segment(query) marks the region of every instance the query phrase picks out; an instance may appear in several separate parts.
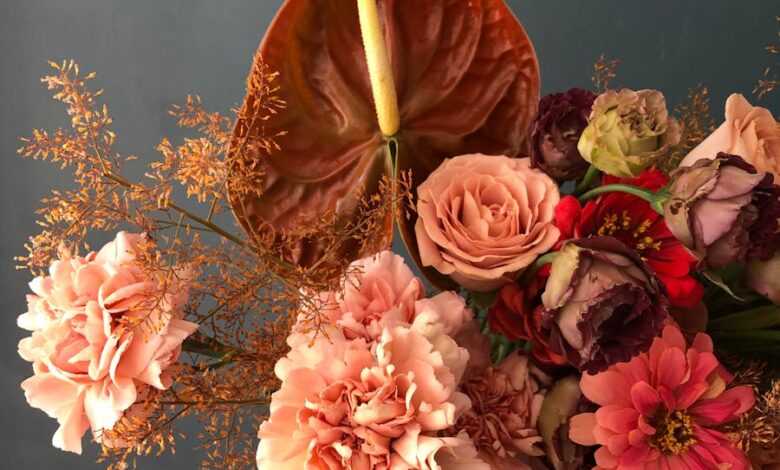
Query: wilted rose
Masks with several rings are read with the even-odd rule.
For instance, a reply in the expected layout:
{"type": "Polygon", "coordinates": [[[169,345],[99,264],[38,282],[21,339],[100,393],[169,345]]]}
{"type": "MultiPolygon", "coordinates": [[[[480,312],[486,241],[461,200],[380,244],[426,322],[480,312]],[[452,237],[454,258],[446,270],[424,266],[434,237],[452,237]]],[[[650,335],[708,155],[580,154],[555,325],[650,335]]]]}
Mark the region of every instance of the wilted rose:
{"type": "Polygon", "coordinates": [[[551,329],[550,348],[567,358],[572,365],[588,372],[600,371],[615,363],[625,361],[645,350],[660,331],[668,314],[668,301],[658,280],[635,252],[612,237],[596,237],[567,242],[555,258],[542,300],[545,310],[545,320],[551,329]]]}
{"type": "Polygon", "coordinates": [[[605,173],[620,177],[629,177],[636,176],[655,163],[680,141],[681,134],[680,125],[669,115],[663,94],[654,90],[644,90],[636,91],[624,89],[619,91],[610,90],[599,96],[594,102],[589,124],[581,136],[578,147],[583,158],[605,173]]]}
{"type": "Polygon", "coordinates": [[[780,187],[774,184],[772,174],[759,172],[739,156],[720,153],[716,158],[700,160],[688,167],[681,167],[673,173],[669,191],[671,195],[664,205],[665,219],[672,233],[692,252],[698,257],[706,268],[719,269],[733,262],[743,262],[747,259],[768,260],[777,248],[780,241],[778,234],[778,219],[780,215],[780,187]]]}
{"type": "Polygon", "coordinates": [[[515,280],[519,273],[534,262],[538,256],[549,250],[558,241],[559,231],[553,224],[554,210],[560,198],[558,187],[546,174],[530,167],[530,160],[476,154],[460,156],[447,160],[418,187],[416,234],[422,265],[432,267],[451,278],[465,288],[476,291],[491,291],[515,280]]]}
{"type": "Polygon", "coordinates": [[[596,95],[590,91],[577,88],[573,88],[564,93],[558,93],[547,95],[541,100],[538,114],[534,124],[531,138],[533,147],[531,157],[534,166],[540,168],[553,178],[559,181],[572,180],[582,178],[590,164],[582,158],[577,147],[580,137],[588,124],[588,120],[596,95]]]}
{"type": "Polygon", "coordinates": [[[780,181],[780,124],[775,119],[770,111],[761,107],[753,107],[741,94],[732,94],[726,102],[725,121],[718,129],[687,155],[683,161],[681,166],[692,166],[697,160],[708,159],[720,152],[738,155],[753,166],[760,172],[772,173],[776,181],[780,181]]]}

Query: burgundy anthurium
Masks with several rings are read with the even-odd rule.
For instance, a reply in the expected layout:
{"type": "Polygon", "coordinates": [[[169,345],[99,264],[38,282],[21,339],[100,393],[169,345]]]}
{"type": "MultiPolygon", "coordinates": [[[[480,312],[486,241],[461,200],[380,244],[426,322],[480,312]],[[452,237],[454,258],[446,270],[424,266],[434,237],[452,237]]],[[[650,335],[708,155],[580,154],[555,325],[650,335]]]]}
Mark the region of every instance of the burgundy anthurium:
{"type": "MultiPolygon", "coordinates": [[[[355,195],[365,190],[374,191],[382,177],[392,172],[387,155],[388,139],[381,134],[376,118],[355,0],[286,0],[282,6],[260,46],[257,57],[272,71],[278,72],[279,97],[286,102],[286,107],[262,125],[265,136],[285,132],[276,139],[282,149],[266,155],[251,145],[243,146],[241,158],[255,160],[264,167],[262,195],[249,197],[232,196],[231,204],[240,222],[248,231],[262,231],[264,226],[283,231],[317,219],[322,213],[335,212],[346,223],[355,217],[355,195]]],[[[399,171],[411,170],[415,188],[446,158],[468,153],[516,156],[526,151],[528,129],[537,109],[539,89],[538,65],[535,52],[525,31],[502,0],[447,1],[443,0],[378,0],[378,6],[396,86],[400,116],[400,131],[394,136],[396,160],[399,171]]],[[[249,126],[256,92],[250,85],[236,128],[236,139],[250,132],[249,139],[261,135],[249,126]]],[[[302,244],[293,261],[306,265],[319,259],[321,248],[315,239],[302,244]]],[[[398,221],[410,249],[417,258],[413,219],[398,221]]],[[[355,247],[348,247],[343,255],[354,259],[361,255],[355,247]]]]}

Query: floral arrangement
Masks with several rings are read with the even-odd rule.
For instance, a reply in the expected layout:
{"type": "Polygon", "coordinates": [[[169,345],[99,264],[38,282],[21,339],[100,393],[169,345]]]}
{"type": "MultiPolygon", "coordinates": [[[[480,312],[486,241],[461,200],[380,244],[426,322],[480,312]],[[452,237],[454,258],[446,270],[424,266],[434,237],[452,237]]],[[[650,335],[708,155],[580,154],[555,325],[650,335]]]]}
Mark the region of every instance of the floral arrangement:
{"type": "MultiPolygon", "coordinates": [[[[51,63],[54,72],[42,80],[67,109],[72,127],[23,137],[20,155],[53,162],[74,172],[75,189],[51,192],[40,211],[42,232],[32,237],[19,264],[35,273],[19,327],[31,333],[18,344],[21,357],[32,364],[32,376],[21,384],[28,403],[58,421],[52,443],[62,450],[79,453],[87,430],[100,448],[100,460],[113,470],[137,465],[136,457],[173,450],[180,437],[175,425],[186,416],[198,417],[204,468],[489,470],[494,469],[780,469],[780,373],[773,362],[780,352],[780,125],[771,112],[736,93],[727,99],[722,125],[710,116],[706,87],[692,90],[689,103],[670,111],[661,91],[610,88],[618,63],[601,57],[594,67],[594,90],[575,89],[539,98],[539,67],[530,39],[502,0],[471,2],[420,1],[413,13],[385,0],[318,2],[286,0],[254,59],[244,103],[232,118],[206,111],[197,96],[170,110],[179,124],[197,134],[178,145],[164,138],[142,181],[129,180],[123,172],[136,159],[116,153],[109,112],[75,62],[51,63]],[[409,258],[388,251],[395,233],[405,242],[409,258]],[[113,238],[96,252],[89,248],[93,235],[108,232],[113,238]],[[232,215],[244,232],[239,236],[229,224],[232,215]]],[[[756,86],[757,100],[770,95],[777,83],[770,67],[756,86]]]]}

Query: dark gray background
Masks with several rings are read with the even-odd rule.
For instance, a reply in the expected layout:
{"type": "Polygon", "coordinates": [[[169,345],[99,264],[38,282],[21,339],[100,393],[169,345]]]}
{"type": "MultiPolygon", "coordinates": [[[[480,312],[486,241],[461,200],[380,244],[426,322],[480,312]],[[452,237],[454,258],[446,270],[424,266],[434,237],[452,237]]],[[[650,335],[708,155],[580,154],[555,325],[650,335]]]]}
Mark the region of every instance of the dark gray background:
{"type": "MultiPolygon", "coordinates": [[[[210,109],[225,111],[242,100],[245,77],[256,47],[280,0],[0,0],[0,44],[3,50],[0,78],[0,147],[2,154],[0,174],[0,260],[2,264],[0,345],[0,469],[94,468],[95,448],[88,446],[83,457],[62,453],[49,446],[56,424],[41,412],[28,408],[18,384],[30,374],[30,367],[16,355],[16,344],[24,333],[16,327],[16,317],[26,309],[24,298],[29,274],[14,271],[12,257],[22,253],[26,237],[36,231],[33,212],[42,196],[68,179],[49,165],[16,158],[17,138],[36,126],[51,129],[67,124],[61,105],[53,102],[37,80],[47,69],[46,60],[73,57],[86,69],[98,72],[97,84],[107,90],[105,96],[114,117],[121,153],[150,157],[161,136],[180,137],[166,110],[189,93],[199,93],[210,109]]],[[[731,92],[750,93],[761,71],[770,61],[761,46],[773,40],[777,27],[774,17],[780,13],[778,0],[641,1],[611,0],[529,0],[509,1],[535,43],[542,67],[542,85],[545,93],[589,84],[592,63],[600,53],[622,59],[618,84],[634,88],[654,87],[665,92],[671,105],[681,103],[689,88],[702,81],[711,88],[714,113],[720,119],[724,98],[731,92]]],[[[196,468],[199,459],[186,442],[181,442],[176,456],[142,461],[141,469],[196,468]]],[[[780,115],[780,95],[775,94],[763,103],[780,115]]]]}

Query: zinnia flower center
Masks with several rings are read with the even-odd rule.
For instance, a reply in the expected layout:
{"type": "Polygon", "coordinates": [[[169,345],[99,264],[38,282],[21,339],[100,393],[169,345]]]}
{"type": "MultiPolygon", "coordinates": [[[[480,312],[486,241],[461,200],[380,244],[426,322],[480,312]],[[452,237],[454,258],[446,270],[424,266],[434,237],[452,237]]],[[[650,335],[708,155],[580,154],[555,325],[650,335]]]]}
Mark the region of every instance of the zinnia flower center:
{"type": "Polygon", "coordinates": [[[678,455],[687,451],[687,449],[697,442],[693,434],[693,421],[690,416],[681,411],[674,411],[663,416],[657,422],[655,435],[650,440],[650,445],[667,455],[678,455]]]}
{"type": "Polygon", "coordinates": [[[613,213],[608,213],[604,218],[597,232],[598,236],[612,236],[629,245],[634,247],[642,256],[646,250],[660,251],[662,243],[661,241],[657,241],[647,234],[654,221],[649,219],[644,219],[640,224],[636,225],[627,211],[623,211],[620,215],[613,213]]]}

